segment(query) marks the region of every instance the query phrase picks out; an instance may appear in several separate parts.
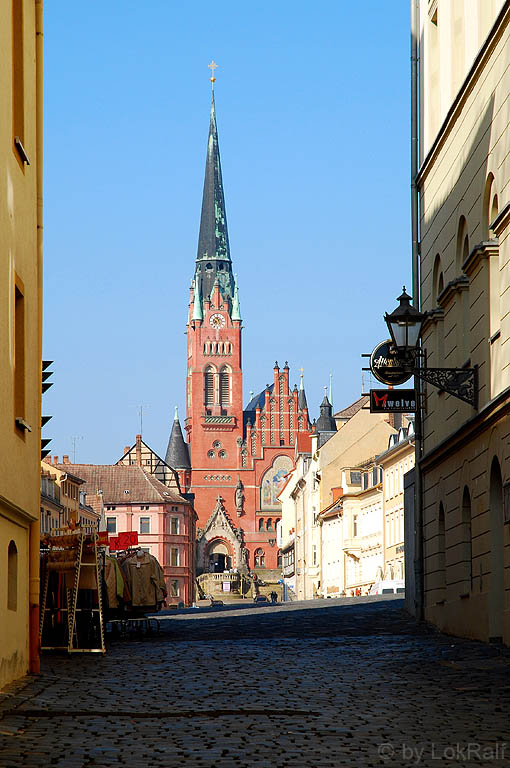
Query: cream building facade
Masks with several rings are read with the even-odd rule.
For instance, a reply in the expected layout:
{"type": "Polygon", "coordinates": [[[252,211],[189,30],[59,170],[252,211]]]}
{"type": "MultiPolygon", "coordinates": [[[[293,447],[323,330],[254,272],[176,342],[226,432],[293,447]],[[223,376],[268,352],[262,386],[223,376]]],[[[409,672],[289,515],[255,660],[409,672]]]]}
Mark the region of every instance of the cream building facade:
{"type": "Polygon", "coordinates": [[[313,598],[318,592],[320,576],[319,551],[320,547],[320,528],[317,520],[319,505],[319,490],[317,444],[317,435],[301,434],[297,436],[294,469],[289,473],[286,483],[279,496],[281,504],[281,520],[278,527],[281,532],[282,572],[286,596],[301,600],[313,598]]]}
{"type": "Polygon", "coordinates": [[[320,593],[325,597],[346,593],[360,589],[366,592],[382,567],[383,557],[382,493],[379,473],[374,463],[376,455],[382,452],[388,444],[389,437],[396,432],[383,415],[370,413],[366,407],[348,407],[342,413],[346,418],[337,419],[338,431],[319,450],[317,475],[320,479],[320,512],[318,518],[320,526],[320,593]]]}
{"type": "Polygon", "coordinates": [[[426,408],[423,421],[423,455],[420,466],[423,488],[423,601],[425,618],[446,631],[484,640],[497,639],[510,644],[510,461],[508,450],[510,435],[510,134],[508,119],[508,95],[510,91],[510,3],[499,0],[419,0],[420,109],[418,190],[419,194],[421,309],[428,314],[421,338],[431,367],[478,367],[478,409],[430,386],[425,386],[426,408]]]}
{"type": "Polygon", "coordinates": [[[0,687],[30,670],[37,672],[39,668],[38,641],[40,464],[42,312],[42,3],[37,0],[13,0],[0,5],[0,98],[2,118],[0,125],[0,166],[2,173],[0,192],[0,367],[2,402],[0,413],[0,585],[0,687]]]}
{"type": "Polygon", "coordinates": [[[414,422],[410,421],[408,427],[401,427],[396,434],[390,436],[388,448],[385,452],[379,455],[376,460],[381,469],[383,478],[383,528],[384,532],[383,541],[383,578],[388,580],[399,579],[404,579],[405,575],[404,516],[404,479],[406,474],[412,470],[415,464],[414,422]]]}

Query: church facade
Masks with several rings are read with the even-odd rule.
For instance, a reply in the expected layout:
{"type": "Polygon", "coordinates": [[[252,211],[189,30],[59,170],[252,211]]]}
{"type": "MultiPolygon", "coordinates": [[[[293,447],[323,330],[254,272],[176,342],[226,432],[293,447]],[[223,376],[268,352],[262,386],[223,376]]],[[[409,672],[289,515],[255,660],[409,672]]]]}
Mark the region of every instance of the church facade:
{"type": "Polygon", "coordinates": [[[213,88],[198,250],[189,297],[187,328],[187,354],[185,439],[176,413],[164,461],[178,471],[182,490],[194,494],[194,504],[197,515],[197,574],[235,569],[256,572],[261,578],[279,576],[281,571],[281,555],[276,544],[276,524],[281,516],[281,506],[277,497],[292,466],[297,433],[310,431],[307,403],[301,379],[300,389],[290,387],[288,363],[281,367],[275,362],[269,384],[243,408],[242,349],[242,326],[237,279],[233,273],[229,244],[214,101],[214,77],[213,88]]]}

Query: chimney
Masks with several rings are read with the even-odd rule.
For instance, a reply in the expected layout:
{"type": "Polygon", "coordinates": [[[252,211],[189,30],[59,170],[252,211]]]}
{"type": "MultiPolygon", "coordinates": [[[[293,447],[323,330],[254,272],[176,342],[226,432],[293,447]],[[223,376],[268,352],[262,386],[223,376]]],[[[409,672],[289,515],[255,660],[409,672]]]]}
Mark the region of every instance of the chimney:
{"type": "Polygon", "coordinates": [[[136,465],[140,467],[142,466],[141,451],[141,438],[142,440],[141,434],[137,434],[136,437],[136,465]]]}
{"type": "Polygon", "coordinates": [[[123,455],[127,454],[130,450],[130,446],[126,446],[124,449],[124,451],[123,455]]]}
{"type": "Polygon", "coordinates": [[[53,458],[53,462],[56,466],[59,463],[58,458],[58,457],[56,454],[53,458]]]}
{"type": "Polygon", "coordinates": [[[64,464],[68,464],[70,463],[68,455],[63,455],[62,459],[62,463],[64,464]]]}

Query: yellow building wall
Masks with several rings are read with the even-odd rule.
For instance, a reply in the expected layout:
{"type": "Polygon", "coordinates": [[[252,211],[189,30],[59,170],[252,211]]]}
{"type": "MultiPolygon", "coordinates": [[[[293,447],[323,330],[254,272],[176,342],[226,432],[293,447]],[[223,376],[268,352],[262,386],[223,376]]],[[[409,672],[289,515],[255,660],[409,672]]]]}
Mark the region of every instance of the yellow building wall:
{"type": "MultiPolygon", "coordinates": [[[[2,407],[0,411],[0,577],[0,687],[29,670],[29,545],[31,524],[38,528],[40,483],[40,415],[41,339],[41,269],[41,191],[41,111],[38,96],[41,92],[41,38],[36,35],[36,20],[41,20],[40,3],[33,0],[0,3],[0,102],[2,118],[0,122],[0,390],[2,394],[2,407]],[[7,594],[8,572],[8,550],[10,541],[14,541],[17,549],[17,610],[8,607],[7,594]],[[23,126],[14,125],[13,81],[21,83],[18,93],[24,115],[23,126]],[[31,164],[23,163],[14,145],[14,132],[22,134],[22,142],[31,164]],[[15,350],[19,362],[23,357],[24,349],[24,375],[18,375],[18,398],[15,406],[15,350]],[[15,427],[15,417],[21,417],[31,428],[31,433],[15,427]],[[16,80],[13,74],[15,62],[22,66],[23,78],[16,80]],[[17,34],[13,34],[13,12],[20,14],[17,34]],[[15,307],[15,284],[23,297],[18,299],[18,313],[15,307]],[[20,309],[23,304],[24,332],[20,309]],[[15,40],[23,42],[14,50],[15,40]],[[25,404],[21,406],[23,385],[25,404]]],[[[33,602],[38,600],[39,585],[35,575],[32,584],[33,602]]],[[[38,539],[38,531],[32,530],[33,540],[38,539]]]]}
{"type": "MultiPolygon", "coordinates": [[[[510,201],[510,135],[508,117],[508,94],[510,90],[510,11],[502,1],[474,2],[464,7],[438,0],[439,26],[454,24],[447,8],[455,10],[459,30],[472,30],[464,42],[464,76],[475,61],[475,55],[501,10],[505,13],[473,71],[468,87],[463,89],[463,77],[452,80],[449,69],[441,67],[440,80],[445,96],[439,121],[433,124],[425,146],[437,143],[420,171],[421,284],[422,310],[435,313],[433,319],[426,324],[422,338],[429,366],[479,366],[478,410],[431,386],[424,386],[427,407],[424,419],[423,506],[425,618],[449,632],[479,639],[500,638],[510,645],[510,531],[508,502],[493,502],[493,493],[502,496],[510,482],[510,460],[508,450],[510,435],[510,229],[507,215],[493,232],[488,226],[510,201]],[[494,459],[499,463],[502,479],[494,482],[491,475],[494,459]],[[441,128],[441,120],[451,108],[448,119],[441,128]],[[490,201],[497,195],[496,211],[490,201]]],[[[424,115],[435,104],[426,64],[423,73],[424,115]]],[[[460,62],[453,60],[450,42],[440,40],[440,60],[460,70],[460,62]]],[[[423,28],[430,24],[424,2],[423,28]]],[[[428,31],[424,36],[426,62],[428,31]]]]}

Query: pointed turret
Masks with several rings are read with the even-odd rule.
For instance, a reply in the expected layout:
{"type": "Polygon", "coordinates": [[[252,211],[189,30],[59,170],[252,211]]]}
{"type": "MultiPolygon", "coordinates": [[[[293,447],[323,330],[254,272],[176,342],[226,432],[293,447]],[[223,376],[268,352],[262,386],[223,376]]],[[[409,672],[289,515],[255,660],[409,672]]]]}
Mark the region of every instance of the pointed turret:
{"type": "Polygon", "coordinates": [[[183,469],[191,469],[188,447],[184,440],[178,416],[178,409],[176,405],[174,420],[168,444],[165,460],[166,464],[176,470],[183,469]]]}
{"type": "Polygon", "coordinates": [[[323,400],[320,406],[320,416],[316,423],[316,431],[318,435],[318,447],[320,448],[337,430],[336,422],[332,414],[332,406],[326,393],[326,386],[323,400]]]}
{"type": "Polygon", "coordinates": [[[303,369],[301,369],[300,378],[300,385],[298,397],[298,406],[300,410],[308,409],[306,396],[304,388],[303,379],[303,369]]]}
{"type": "Polygon", "coordinates": [[[234,281],[231,264],[225,205],[222,178],[213,89],[212,94],[209,133],[203,193],[202,208],[196,268],[195,278],[202,297],[207,300],[217,277],[219,282],[223,296],[232,300],[234,293],[234,281]]]}
{"type": "Polygon", "coordinates": [[[232,305],[232,312],[231,317],[232,321],[241,321],[240,306],[239,301],[237,279],[237,274],[234,281],[234,293],[232,305]]]}
{"type": "Polygon", "coordinates": [[[199,321],[203,321],[203,316],[202,303],[199,285],[197,280],[194,280],[193,305],[193,311],[192,320],[199,321]]]}

